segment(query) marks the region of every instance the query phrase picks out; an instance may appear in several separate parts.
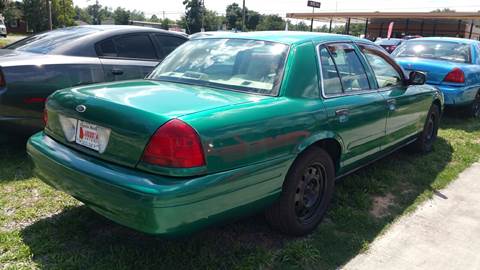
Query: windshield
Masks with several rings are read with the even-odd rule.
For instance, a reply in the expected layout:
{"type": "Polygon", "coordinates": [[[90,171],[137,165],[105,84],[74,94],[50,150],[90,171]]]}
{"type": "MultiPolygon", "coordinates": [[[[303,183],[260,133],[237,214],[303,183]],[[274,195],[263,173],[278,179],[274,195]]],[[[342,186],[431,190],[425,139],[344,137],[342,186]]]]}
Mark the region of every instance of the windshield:
{"type": "Polygon", "coordinates": [[[461,43],[454,42],[438,41],[410,41],[402,44],[393,54],[396,57],[414,57],[434,59],[442,60],[465,63],[471,63],[470,50],[470,45],[461,43]]]}
{"type": "Polygon", "coordinates": [[[85,36],[102,30],[93,28],[85,27],[72,27],[70,28],[64,28],[42,33],[28,37],[5,47],[5,49],[9,49],[29,52],[36,53],[47,54],[59,47],[63,45],[67,42],[73,41],[85,36]]]}
{"type": "Polygon", "coordinates": [[[189,41],[172,52],[152,73],[148,79],[163,80],[195,84],[200,85],[224,88],[234,90],[269,95],[277,95],[289,46],[283,44],[263,41],[242,39],[200,39],[189,41]]]}

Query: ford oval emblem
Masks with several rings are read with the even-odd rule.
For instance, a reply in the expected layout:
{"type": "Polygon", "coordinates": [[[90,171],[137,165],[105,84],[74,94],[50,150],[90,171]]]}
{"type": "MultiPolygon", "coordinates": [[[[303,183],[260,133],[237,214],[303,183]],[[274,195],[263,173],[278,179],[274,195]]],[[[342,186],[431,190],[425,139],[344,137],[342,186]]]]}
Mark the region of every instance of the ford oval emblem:
{"type": "Polygon", "coordinates": [[[85,105],[79,105],[77,106],[76,106],[75,110],[80,113],[81,113],[85,112],[87,108],[86,107],[85,105]]]}

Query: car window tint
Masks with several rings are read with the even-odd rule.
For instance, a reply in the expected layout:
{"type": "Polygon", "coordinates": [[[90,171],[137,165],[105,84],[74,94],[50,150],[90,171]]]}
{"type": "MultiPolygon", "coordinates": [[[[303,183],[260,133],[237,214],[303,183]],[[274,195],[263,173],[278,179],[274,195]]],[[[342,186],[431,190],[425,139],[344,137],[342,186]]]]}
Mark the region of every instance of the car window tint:
{"type": "Polygon", "coordinates": [[[343,87],[345,92],[350,92],[355,91],[366,90],[370,89],[370,87],[366,73],[364,68],[353,46],[349,44],[331,44],[327,46],[327,47],[334,60],[342,82],[343,87]]]}
{"type": "Polygon", "coordinates": [[[153,45],[150,39],[147,35],[129,35],[121,36],[114,39],[117,51],[118,57],[125,58],[153,59],[157,58],[153,45]]]}
{"type": "Polygon", "coordinates": [[[379,88],[389,87],[390,86],[394,86],[402,84],[402,77],[398,71],[385,59],[385,57],[374,51],[370,50],[366,48],[362,48],[362,51],[366,57],[366,58],[373,70],[375,76],[378,83],[379,88]]]}
{"type": "Polygon", "coordinates": [[[324,94],[329,95],[333,95],[340,94],[343,92],[341,83],[335,64],[328,51],[324,46],[320,50],[320,56],[322,76],[323,82],[324,94]]]}
{"type": "Polygon", "coordinates": [[[117,57],[117,54],[114,43],[112,39],[108,39],[99,43],[97,47],[97,52],[98,56],[113,57],[117,57]]]}
{"type": "Polygon", "coordinates": [[[156,34],[155,37],[157,42],[161,48],[163,52],[163,54],[161,58],[165,57],[175,49],[186,41],[187,40],[176,37],[167,35],[160,35],[156,34]]]}

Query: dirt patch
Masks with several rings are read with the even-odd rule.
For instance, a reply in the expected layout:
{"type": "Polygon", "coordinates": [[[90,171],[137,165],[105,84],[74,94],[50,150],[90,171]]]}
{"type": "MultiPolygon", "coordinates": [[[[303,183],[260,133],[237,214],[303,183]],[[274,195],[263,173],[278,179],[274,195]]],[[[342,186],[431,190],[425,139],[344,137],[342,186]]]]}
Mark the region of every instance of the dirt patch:
{"type": "Polygon", "coordinates": [[[385,194],[387,195],[381,196],[377,196],[373,197],[373,203],[369,213],[375,217],[380,218],[387,216],[389,213],[389,207],[393,205],[394,205],[395,197],[393,194],[389,193],[385,194]]]}

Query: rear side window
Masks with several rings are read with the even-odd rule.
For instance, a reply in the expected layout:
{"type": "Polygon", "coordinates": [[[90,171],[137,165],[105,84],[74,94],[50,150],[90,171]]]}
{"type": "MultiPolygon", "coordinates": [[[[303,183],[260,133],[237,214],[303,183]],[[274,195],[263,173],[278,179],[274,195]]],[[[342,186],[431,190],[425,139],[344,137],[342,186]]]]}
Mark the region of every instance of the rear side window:
{"type": "Polygon", "coordinates": [[[157,55],[154,48],[153,44],[148,35],[144,34],[137,34],[135,35],[126,35],[108,39],[101,42],[97,44],[97,53],[99,56],[108,57],[118,58],[137,59],[152,60],[157,59],[157,55]]]}
{"type": "Polygon", "coordinates": [[[123,36],[115,39],[116,48],[117,48],[118,57],[125,58],[155,59],[157,58],[153,45],[150,39],[147,35],[129,35],[123,36]]]}
{"type": "Polygon", "coordinates": [[[343,93],[342,85],[334,62],[326,47],[322,47],[320,50],[320,55],[321,67],[323,82],[324,93],[327,95],[337,95],[343,93]]]}
{"type": "Polygon", "coordinates": [[[160,57],[160,58],[164,58],[179,46],[185,42],[187,40],[173,36],[156,34],[155,37],[157,43],[160,47],[162,52],[164,53],[160,57]]]}
{"type": "Polygon", "coordinates": [[[326,46],[335,64],[341,80],[344,92],[348,93],[349,92],[365,90],[369,90],[370,87],[366,72],[356,52],[354,47],[350,44],[330,44],[326,46]]]}

